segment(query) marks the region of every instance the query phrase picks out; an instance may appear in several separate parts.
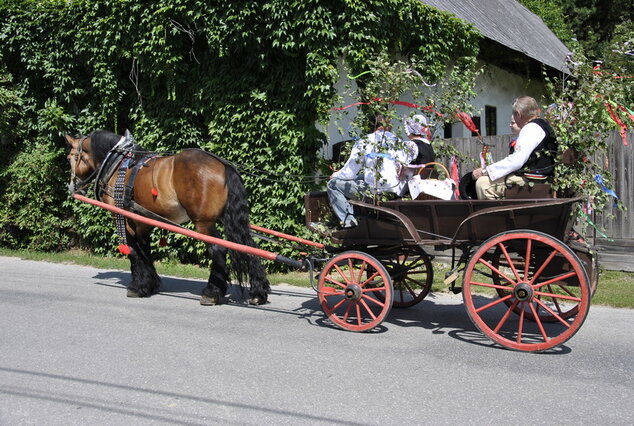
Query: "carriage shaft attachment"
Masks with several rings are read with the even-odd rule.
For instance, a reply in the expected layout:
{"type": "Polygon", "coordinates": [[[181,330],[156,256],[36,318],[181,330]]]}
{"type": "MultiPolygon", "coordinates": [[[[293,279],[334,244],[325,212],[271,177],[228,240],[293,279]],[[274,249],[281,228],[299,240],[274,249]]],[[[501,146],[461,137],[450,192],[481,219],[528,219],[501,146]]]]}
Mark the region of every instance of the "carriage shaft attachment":
{"type": "Polygon", "coordinates": [[[100,207],[133,220],[193,238],[207,243],[214,244],[233,250],[242,252],[270,260],[280,262],[301,270],[308,270],[308,260],[296,260],[271,252],[258,248],[236,243],[207,235],[182,227],[166,223],[143,216],[111,205],[106,203],[83,196],[76,193],[72,196],[78,200],[100,207]]]}

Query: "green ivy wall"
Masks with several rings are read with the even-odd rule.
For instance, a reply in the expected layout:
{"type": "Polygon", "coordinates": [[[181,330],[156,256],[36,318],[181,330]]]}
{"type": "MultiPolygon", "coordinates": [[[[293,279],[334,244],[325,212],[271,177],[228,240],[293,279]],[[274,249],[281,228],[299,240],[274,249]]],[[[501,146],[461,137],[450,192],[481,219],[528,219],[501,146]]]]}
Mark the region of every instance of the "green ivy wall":
{"type": "MultiPolygon", "coordinates": [[[[314,126],[317,121],[327,121],[336,95],[333,88],[339,74],[337,59],[344,57],[352,72],[362,72],[372,66],[372,59],[385,52],[427,64],[421,71],[429,82],[440,78],[448,60],[477,53],[478,34],[471,27],[416,0],[197,1],[193,0],[68,0],[30,1],[3,0],[0,4],[0,150],[0,246],[57,250],[79,245],[101,253],[113,253],[115,231],[106,213],[68,199],[65,187],[68,176],[62,134],[88,133],[99,128],[122,133],[127,127],[145,148],[166,152],[195,146],[212,151],[243,167],[243,176],[250,195],[252,222],[294,234],[303,234],[303,193],[316,187],[300,179],[323,167],[318,152],[325,139],[314,126]]],[[[160,256],[174,256],[187,261],[200,262],[204,249],[196,243],[169,234],[170,248],[161,248],[160,256]]]]}

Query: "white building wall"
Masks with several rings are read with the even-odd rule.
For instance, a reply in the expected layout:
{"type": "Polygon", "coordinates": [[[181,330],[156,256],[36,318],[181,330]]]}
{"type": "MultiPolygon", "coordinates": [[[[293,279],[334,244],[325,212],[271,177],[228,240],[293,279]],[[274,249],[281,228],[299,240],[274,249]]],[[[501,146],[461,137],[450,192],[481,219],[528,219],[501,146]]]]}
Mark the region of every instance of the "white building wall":
{"type": "MultiPolygon", "coordinates": [[[[484,67],[484,72],[477,78],[475,90],[477,94],[472,103],[475,112],[473,116],[480,116],[480,129],[482,136],[487,136],[486,128],[485,105],[496,107],[496,131],[497,135],[510,134],[509,126],[513,101],[520,96],[526,95],[535,97],[541,104],[546,103],[543,99],[545,88],[542,82],[519,75],[489,64],[479,64],[484,67]]],[[[349,140],[350,121],[358,114],[358,107],[354,106],[342,111],[332,110],[329,122],[326,126],[318,125],[328,137],[328,142],[323,151],[324,158],[332,159],[332,146],[340,142],[349,140]]],[[[340,78],[336,85],[337,92],[343,97],[341,104],[333,106],[336,108],[351,105],[359,101],[350,96],[356,88],[356,82],[348,77],[343,62],[339,62],[340,78]]],[[[452,124],[452,137],[471,137],[471,132],[460,122],[452,124]]],[[[398,116],[402,116],[422,112],[404,106],[394,106],[398,116]]],[[[399,136],[405,138],[402,129],[402,122],[393,122],[394,132],[399,136]]],[[[443,137],[443,127],[440,123],[435,130],[435,137],[443,137]]],[[[407,94],[398,100],[413,103],[418,103],[407,94]]],[[[435,118],[433,114],[422,111],[431,121],[435,118]]]]}
{"type": "MultiPolygon", "coordinates": [[[[480,131],[483,136],[487,136],[486,127],[485,106],[496,106],[497,135],[510,134],[509,124],[512,111],[512,104],[517,97],[526,95],[534,97],[537,101],[542,103],[545,92],[545,88],[542,82],[519,75],[489,64],[479,64],[484,67],[484,72],[477,78],[475,90],[477,94],[476,98],[471,102],[475,109],[474,116],[480,116],[480,131]]],[[[452,128],[452,137],[471,137],[471,132],[461,123],[455,123],[452,128]]]]}
{"type": "MultiPolygon", "coordinates": [[[[358,113],[358,107],[354,106],[341,111],[333,109],[331,112],[329,121],[327,125],[317,124],[317,127],[321,129],[327,136],[327,143],[322,152],[324,158],[331,159],[333,154],[332,150],[332,146],[340,142],[349,140],[351,139],[348,133],[350,129],[350,122],[358,113]]],[[[339,74],[339,79],[335,86],[337,93],[343,97],[340,104],[334,105],[334,108],[339,108],[351,105],[359,101],[351,97],[351,94],[355,92],[357,88],[356,82],[352,79],[348,78],[343,61],[342,59],[338,64],[339,74]]]]}

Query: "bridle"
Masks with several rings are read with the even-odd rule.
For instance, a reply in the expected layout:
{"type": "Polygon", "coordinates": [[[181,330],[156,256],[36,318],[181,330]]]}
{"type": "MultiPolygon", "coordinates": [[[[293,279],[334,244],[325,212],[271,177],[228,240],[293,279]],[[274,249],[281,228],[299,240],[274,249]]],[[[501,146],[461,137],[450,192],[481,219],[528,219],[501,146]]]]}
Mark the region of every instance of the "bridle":
{"type": "Polygon", "coordinates": [[[99,170],[95,169],[86,179],[79,179],[76,174],[76,171],[80,163],[84,160],[82,155],[83,151],[83,147],[84,141],[90,137],[90,135],[82,136],[77,146],[76,151],[73,156],[75,160],[71,162],[71,180],[68,186],[69,192],[72,194],[78,192],[86,192],[82,190],[92,181],[99,170]]]}

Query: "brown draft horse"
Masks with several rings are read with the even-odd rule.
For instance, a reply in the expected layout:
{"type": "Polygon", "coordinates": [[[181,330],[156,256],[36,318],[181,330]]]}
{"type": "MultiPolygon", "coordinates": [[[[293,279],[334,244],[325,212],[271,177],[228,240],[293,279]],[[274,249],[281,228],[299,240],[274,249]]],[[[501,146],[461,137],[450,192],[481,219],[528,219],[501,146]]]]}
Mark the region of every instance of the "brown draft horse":
{"type": "MultiPolygon", "coordinates": [[[[137,206],[178,224],[191,220],[198,232],[220,238],[215,222],[220,222],[223,226],[226,239],[233,242],[255,247],[249,228],[248,204],[242,180],[234,167],[220,158],[198,149],[189,149],[175,155],[160,157],[151,157],[149,152],[137,145],[127,149],[130,164],[120,179],[129,182],[135,162],[143,162],[137,168],[132,188],[132,197],[137,206]]],[[[115,150],[122,159],[121,147],[126,138],[101,129],[86,136],[72,137],[66,134],[65,138],[70,146],[68,157],[71,169],[70,192],[80,191],[97,176],[101,176],[102,191],[98,191],[98,199],[115,206],[115,186],[118,175],[117,170],[104,174],[105,162],[110,163],[115,150]]],[[[152,226],[125,218],[125,232],[130,254],[132,280],[127,289],[127,297],[147,297],[159,291],[160,281],[152,262],[150,242],[152,226]]],[[[250,284],[249,295],[249,304],[265,304],[270,290],[270,285],[259,258],[230,250],[232,271],[241,285],[247,276],[250,284]]],[[[208,244],[207,249],[213,262],[208,283],[202,294],[200,301],[202,305],[218,305],[228,289],[229,272],[226,260],[227,249],[216,245],[208,244]]]]}

